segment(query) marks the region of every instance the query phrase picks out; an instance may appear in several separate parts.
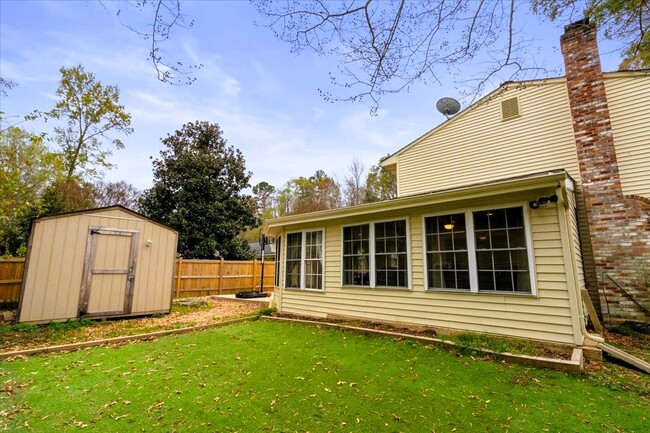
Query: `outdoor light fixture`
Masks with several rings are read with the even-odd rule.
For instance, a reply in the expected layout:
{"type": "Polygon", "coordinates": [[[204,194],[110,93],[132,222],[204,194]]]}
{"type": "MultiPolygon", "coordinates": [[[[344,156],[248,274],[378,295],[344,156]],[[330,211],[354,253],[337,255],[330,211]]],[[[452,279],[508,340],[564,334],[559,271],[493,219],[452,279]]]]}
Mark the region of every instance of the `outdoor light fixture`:
{"type": "Polygon", "coordinates": [[[554,194],[553,195],[547,196],[541,196],[536,200],[530,201],[528,206],[532,209],[536,209],[549,203],[557,203],[558,201],[558,196],[554,194]]]}

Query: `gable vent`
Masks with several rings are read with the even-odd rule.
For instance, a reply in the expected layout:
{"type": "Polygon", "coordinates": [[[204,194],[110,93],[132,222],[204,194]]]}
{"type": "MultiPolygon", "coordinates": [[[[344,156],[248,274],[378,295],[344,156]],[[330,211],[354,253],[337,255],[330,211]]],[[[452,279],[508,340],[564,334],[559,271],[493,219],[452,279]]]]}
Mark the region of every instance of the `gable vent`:
{"type": "Polygon", "coordinates": [[[501,108],[502,120],[509,120],[520,116],[519,102],[517,97],[512,97],[514,98],[507,99],[501,102],[501,108]]]}

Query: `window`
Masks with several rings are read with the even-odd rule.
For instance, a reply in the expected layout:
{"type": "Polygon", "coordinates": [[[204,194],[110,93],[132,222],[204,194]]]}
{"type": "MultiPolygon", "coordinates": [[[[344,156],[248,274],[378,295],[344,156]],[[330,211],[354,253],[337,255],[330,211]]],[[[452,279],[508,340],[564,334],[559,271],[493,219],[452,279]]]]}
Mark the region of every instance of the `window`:
{"type": "Polygon", "coordinates": [[[275,243],[275,268],[274,283],[275,287],[280,287],[280,274],[281,244],[282,246],[281,240],[281,236],[277,236],[275,243]]]}
{"type": "Polygon", "coordinates": [[[372,287],[408,287],[408,277],[407,224],[405,219],[395,221],[381,222],[344,227],[343,232],[342,285],[350,285],[372,287]]]}
{"type": "Polygon", "coordinates": [[[529,257],[531,252],[528,246],[524,211],[522,207],[511,207],[499,209],[494,209],[427,217],[425,223],[427,274],[427,289],[438,289],[462,290],[476,292],[495,292],[532,293],[531,274],[529,267],[529,257]]]}
{"type": "Polygon", "coordinates": [[[479,291],[506,291],[531,293],[530,275],[528,269],[528,256],[524,224],[523,211],[521,207],[473,212],[474,223],[479,291]]]}
{"type": "Polygon", "coordinates": [[[375,223],[375,238],[376,286],[408,287],[407,268],[407,257],[406,222],[405,220],[379,223],[375,223]]]}
{"type": "Polygon", "coordinates": [[[285,287],[290,288],[322,290],[324,285],[323,262],[323,230],[316,230],[314,231],[309,231],[287,234],[286,245],[285,268],[285,287]]]}
{"type": "Polygon", "coordinates": [[[467,234],[464,214],[455,214],[451,215],[429,217],[425,219],[427,267],[427,278],[428,288],[438,288],[470,290],[469,274],[469,265],[467,249],[467,234]]]}
{"type": "Polygon", "coordinates": [[[360,225],[358,226],[344,227],[343,232],[343,284],[347,285],[370,286],[370,269],[369,265],[370,261],[369,230],[369,225],[360,225]]]}

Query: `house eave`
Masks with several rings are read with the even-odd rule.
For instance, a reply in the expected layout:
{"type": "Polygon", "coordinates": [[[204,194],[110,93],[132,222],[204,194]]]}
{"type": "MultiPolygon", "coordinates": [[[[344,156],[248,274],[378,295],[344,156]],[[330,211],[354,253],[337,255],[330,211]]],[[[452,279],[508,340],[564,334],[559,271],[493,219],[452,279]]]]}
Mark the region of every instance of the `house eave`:
{"type": "Polygon", "coordinates": [[[572,180],[566,171],[562,169],[528,175],[440,190],[436,190],[428,192],[379,202],[302,214],[286,216],[265,221],[262,229],[265,235],[276,236],[280,233],[283,227],[298,225],[321,224],[345,218],[360,217],[364,215],[404,210],[430,204],[442,204],[462,200],[469,200],[499,194],[506,194],[552,186],[566,188],[572,186],[572,180]]]}

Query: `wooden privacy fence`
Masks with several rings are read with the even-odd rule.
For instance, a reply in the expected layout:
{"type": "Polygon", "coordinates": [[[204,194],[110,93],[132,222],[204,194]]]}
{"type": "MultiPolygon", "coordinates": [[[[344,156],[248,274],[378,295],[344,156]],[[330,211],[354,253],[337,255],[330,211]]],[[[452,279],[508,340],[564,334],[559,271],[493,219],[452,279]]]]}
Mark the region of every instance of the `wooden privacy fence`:
{"type": "MultiPolygon", "coordinates": [[[[220,294],[233,294],[241,291],[260,290],[262,264],[259,260],[247,261],[201,260],[193,260],[177,259],[174,293],[174,297],[190,297],[220,294]]],[[[266,261],[264,265],[264,291],[272,291],[274,284],[274,262],[266,261]]]]}
{"type": "Polygon", "coordinates": [[[13,258],[9,259],[0,259],[0,303],[11,302],[17,302],[19,299],[25,260],[22,258],[13,258]]]}
{"type": "MultiPolygon", "coordinates": [[[[175,298],[184,297],[191,297],[221,294],[233,294],[241,291],[260,290],[262,264],[260,260],[246,261],[202,260],[191,260],[177,259],[173,290],[175,298]]],[[[13,259],[0,259],[0,303],[7,303],[18,302],[19,298],[25,260],[21,258],[13,259]]],[[[272,291],[274,283],[274,262],[267,261],[264,265],[264,291],[272,291]]]]}

